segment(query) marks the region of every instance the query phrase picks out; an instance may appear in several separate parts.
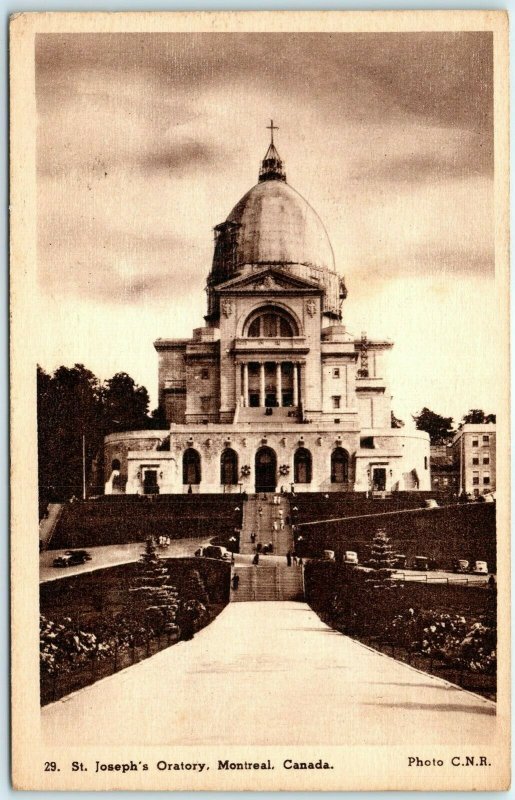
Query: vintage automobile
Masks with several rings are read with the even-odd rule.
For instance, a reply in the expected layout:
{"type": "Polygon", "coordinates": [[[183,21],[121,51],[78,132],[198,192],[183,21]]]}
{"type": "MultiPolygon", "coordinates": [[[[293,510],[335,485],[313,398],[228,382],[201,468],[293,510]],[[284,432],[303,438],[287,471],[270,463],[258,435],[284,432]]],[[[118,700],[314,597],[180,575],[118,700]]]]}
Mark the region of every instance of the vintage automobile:
{"type": "Polygon", "coordinates": [[[405,554],[395,554],[394,556],[393,567],[396,569],[402,569],[406,568],[407,558],[405,554]]]}
{"type": "Polygon", "coordinates": [[[453,569],[454,573],[464,574],[469,572],[470,566],[469,561],[465,559],[459,559],[454,562],[453,569]]]}
{"type": "Polygon", "coordinates": [[[85,550],[68,550],[62,556],[56,557],[53,561],[53,566],[62,568],[72,566],[81,565],[92,559],[91,555],[85,550]]]}
{"type": "Polygon", "coordinates": [[[195,555],[207,558],[212,558],[224,560],[231,560],[231,554],[226,548],[219,546],[213,545],[209,545],[199,548],[196,552],[195,550],[195,555]]]}
{"type": "Polygon", "coordinates": [[[346,564],[357,565],[358,563],[358,556],[356,552],[352,551],[348,550],[350,551],[345,551],[344,556],[344,563],[346,564]]]}
{"type": "Polygon", "coordinates": [[[413,560],[412,567],[413,570],[422,571],[427,571],[429,566],[429,561],[428,557],[422,556],[415,556],[413,560]]]}
{"type": "Polygon", "coordinates": [[[324,550],[323,552],[323,556],[324,560],[329,560],[334,561],[335,559],[335,551],[331,550],[324,550]]]}
{"type": "Polygon", "coordinates": [[[478,560],[476,560],[473,567],[472,572],[475,574],[488,574],[488,566],[487,562],[478,560]]]}

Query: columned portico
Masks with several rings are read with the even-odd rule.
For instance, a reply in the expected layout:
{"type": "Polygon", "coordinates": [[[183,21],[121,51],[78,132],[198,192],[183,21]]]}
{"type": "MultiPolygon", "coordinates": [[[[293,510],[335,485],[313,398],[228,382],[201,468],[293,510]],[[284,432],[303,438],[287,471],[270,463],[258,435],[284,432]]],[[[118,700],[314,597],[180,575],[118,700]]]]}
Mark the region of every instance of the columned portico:
{"type": "Polygon", "coordinates": [[[241,406],[246,407],[284,407],[297,408],[300,402],[301,394],[302,368],[300,363],[283,360],[279,361],[264,359],[259,361],[241,361],[237,363],[236,385],[241,387],[241,406]]]}

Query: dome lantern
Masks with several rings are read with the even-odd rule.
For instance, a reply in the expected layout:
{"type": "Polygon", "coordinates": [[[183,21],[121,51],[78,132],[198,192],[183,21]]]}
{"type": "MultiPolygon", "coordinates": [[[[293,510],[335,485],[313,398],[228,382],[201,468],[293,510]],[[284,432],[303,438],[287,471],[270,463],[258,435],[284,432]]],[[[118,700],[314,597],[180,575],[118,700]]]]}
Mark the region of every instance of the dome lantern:
{"type": "Polygon", "coordinates": [[[261,164],[259,175],[259,182],[274,180],[286,181],[286,175],[283,167],[283,163],[274,144],[273,134],[274,130],[278,130],[271,119],[269,128],[271,132],[271,141],[264,159],[261,164]]]}

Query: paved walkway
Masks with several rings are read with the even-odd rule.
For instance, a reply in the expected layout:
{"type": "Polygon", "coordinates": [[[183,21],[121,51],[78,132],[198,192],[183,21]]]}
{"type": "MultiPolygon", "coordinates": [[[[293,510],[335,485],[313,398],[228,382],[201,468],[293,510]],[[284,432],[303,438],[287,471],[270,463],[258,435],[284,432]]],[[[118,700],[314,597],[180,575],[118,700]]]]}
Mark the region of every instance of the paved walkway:
{"type": "Polygon", "coordinates": [[[375,652],[326,627],[306,604],[293,602],[231,603],[212,624],[199,633],[191,642],[184,642],[42,709],[42,736],[47,744],[98,745],[100,731],[102,745],[142,745],[249,744],[330,745],[381,744],[485,744],[495,736],[495,705],[375,652]]]}

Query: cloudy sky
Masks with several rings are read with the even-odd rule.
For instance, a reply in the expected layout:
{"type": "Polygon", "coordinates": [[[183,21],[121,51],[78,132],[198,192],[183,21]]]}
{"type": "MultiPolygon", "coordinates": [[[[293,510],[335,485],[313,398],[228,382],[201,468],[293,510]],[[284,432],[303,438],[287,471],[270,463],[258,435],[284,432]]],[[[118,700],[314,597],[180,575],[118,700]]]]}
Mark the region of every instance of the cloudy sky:
{"type": "Polygon", "coordinates": [[[492,41],[489,33],[397,34],[211,34],[43,34],[36,41],[36,92],[38,115],[38,283],[44,313],[38,330],[40,363],[47,369],[82,361],[103,379],[123,369],[148,388],[155,404],[157,390],[157,358],[151,343],[158,337],[184,337],[203,323],[205,280],[211,265],[214,226],[224,220],[239,198],[256,182],[259,164],[267,148],[271,116],[279,127],[275,142],[286,165],[288,180],[321,215],[332,242],[338,271],[344,276],[350,294],[344,305],[344,322],[353,333],[394,339],[396,345],[390,357],[391,385],[396,415],[406,418],[424,406],[459,419],[471,406],[494,412],[496,375],[489,324],[494,317],[492,41]]]}

